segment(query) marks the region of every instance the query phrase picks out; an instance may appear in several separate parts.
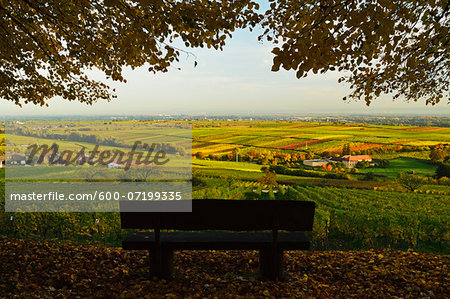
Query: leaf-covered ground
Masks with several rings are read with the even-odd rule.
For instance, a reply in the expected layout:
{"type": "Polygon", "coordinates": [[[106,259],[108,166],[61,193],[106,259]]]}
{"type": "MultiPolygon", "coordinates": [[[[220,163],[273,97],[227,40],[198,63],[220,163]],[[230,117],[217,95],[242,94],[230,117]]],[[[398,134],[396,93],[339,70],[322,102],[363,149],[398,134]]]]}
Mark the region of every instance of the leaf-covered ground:
{"type": "Polygon", "coordinates": [[[176,253],[176,278],[170,282],[148,278],[148,254],[140,251],[126,251],[116,248],[82,245],[75,243],[58,243],[46,241],[20,240],[0,237],[0,298],[16,297],[20,298],[39,297],[66,298],[80,297],[135,298],[146,297],[151,298],[204,297],[219,298],[252,297],[347,298],[352,297],[359,298],[370,297],[387,298],[391,297],[412,298],[446,298],[450,293],[449,284],[450,276],[448,270],[449,256],[388,250],[311,252],[287,252],[285,268],[291,279],[285,282],[262,281],[257,278],[258,252],[234,251],[216,252],[188,251],[176,253]]]}

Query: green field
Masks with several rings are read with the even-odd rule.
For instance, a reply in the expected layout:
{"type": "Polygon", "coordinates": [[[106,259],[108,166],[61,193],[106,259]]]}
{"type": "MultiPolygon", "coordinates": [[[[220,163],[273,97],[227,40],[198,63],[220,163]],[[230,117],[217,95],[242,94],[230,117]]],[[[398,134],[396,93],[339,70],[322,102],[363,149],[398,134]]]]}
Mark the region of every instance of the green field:
{"type": "Polygon", "coordinates": [[[223,161],[219,161],[197,160],[193,160],[192,165],[194,166],[192,167],[207,168],[216,168],[234,170],[244,171],[255,172],[261,172],[261,168],[262,166],[257,164],[251,163],[239,162],[223,161]]]}
{"type": "Polygon", "coordinates": [[[427,176],[434,176],[437,166],[431,164],[426,160],[410,158],[397,158],[390,160],[390,166],[385,168],[377,167],[371,167],[358,170],[361,172],[373,172],[373,173],[385,175],[391,178],[395,178],[399,172],[408,172],[415,171],[416,175],[427,176]]]}

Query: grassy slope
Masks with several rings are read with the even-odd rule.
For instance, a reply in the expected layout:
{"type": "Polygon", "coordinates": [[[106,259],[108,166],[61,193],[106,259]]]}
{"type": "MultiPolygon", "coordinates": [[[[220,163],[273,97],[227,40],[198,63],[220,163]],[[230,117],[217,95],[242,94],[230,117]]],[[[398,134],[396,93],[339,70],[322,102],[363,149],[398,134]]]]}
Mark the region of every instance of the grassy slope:
{"type": "Polygon", "coordinates": [[[406,172],[414,170],[418,175],[425,176],[434,176],[437,166],[431,164],[426,160],[410,158],[398,158],[396,159],[390,160],[390,165],[386,168],[375,167],[371,167],[364,169],[360,169],[360,172],[373,172],[373,173],[386,175],[391,178],[395,178],[399,172],[406,172]]]}

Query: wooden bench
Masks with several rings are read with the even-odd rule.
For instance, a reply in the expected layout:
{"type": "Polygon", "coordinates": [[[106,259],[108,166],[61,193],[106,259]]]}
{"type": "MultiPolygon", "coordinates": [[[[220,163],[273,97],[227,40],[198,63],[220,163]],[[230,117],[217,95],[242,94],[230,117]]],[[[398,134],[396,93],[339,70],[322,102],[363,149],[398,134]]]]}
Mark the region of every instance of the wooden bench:
{"type": "MultiPolygon", "coordinates": [[[[315,206],[315,202],[281,200],[192,200],[192,212],[121,212],[121,227],[127,229],[153,229],[155,232],[132,232],[125,237],[122,243],[123,249],[136,250],[150,250],[150,275],[162,278],[170,278],[173,273],[173,252],[177,250],[260,250],[260,274],[267,279],[278,279],[283,277],[283,250],[309,250],[311,241],[301,232],[306,231],[312,231],[315,206]],[[161,232],[161,230],[178,230],[169,232],[161,232]]],[[[137,202],[121,202],[121,211],[126,209],[137,202]]]]}

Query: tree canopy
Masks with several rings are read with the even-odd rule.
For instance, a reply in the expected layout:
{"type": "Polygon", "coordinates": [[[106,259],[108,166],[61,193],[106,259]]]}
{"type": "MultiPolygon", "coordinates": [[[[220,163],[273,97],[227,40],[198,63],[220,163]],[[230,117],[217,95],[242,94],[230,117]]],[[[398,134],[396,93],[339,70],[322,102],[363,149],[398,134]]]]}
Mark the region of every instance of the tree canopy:
{"type": "Polygon", "coordinates": [[[48,0],[0,0],[0,29],[2,37],[0,44],[0,98],[19,104],[30,103],[46,105],[48,99],[57,96],[90,104],[99,99],[112,100],[114,94],[105,83],[90,79],[86,74],[87,70],[97,68],[113,80],[127,82],[122,74],[123,68],[147,66],[150,72],[166,72],[186,50],[172,46],[175,39],[184,42],[186,49],[200,47],[223,48],[227,39],[235,29],[261,26],[264,31],[258,38],[273,44],[274,59],[272,70],[277,71],[281,68],[295,71],[299,79],[311,72],[343,71],[341,81],[349,82],[353,90],[349,98],[362,99],[369,105],[373,99],[384,93],[414,101],[423,100],[428,104],[437,104],[443,97],[449,101],[450,69],[449,33],[450,17],[448,0],[379,0],[375,1],[357,0],[301,0],[269,0],[271,6],[263,12],[257,3],[249,0],[193,0],[187,1],[165,0],[48,0]]]}
{"type": "Polygon", "coordinates": [[[339,81],[347,81],[354,90],[350,97],[357,99],[364,99],[368,105],[374,98],[384,94],[393,93],[394,97],[404,96],[408,100],[425,99],[427,104],[435,104],[445,97],[449,100],[450,71],[450,62],[449,27],[450,23],[449,4],[448,0],[431,0],[427,1],[411,0],[330,0],[326,1],[304,0],[271,0],[271,9],[266,12],[263,26],[267,27],[265,35],[268,40],[282,45],[273,49],[275,55],[272,70],[277,71],[282,67],[288,70],[296,70],[297,78],[306,77],[308,71],[325,73],[330,70],[346,71],[347,75],[343,76],[339,81]]]}

